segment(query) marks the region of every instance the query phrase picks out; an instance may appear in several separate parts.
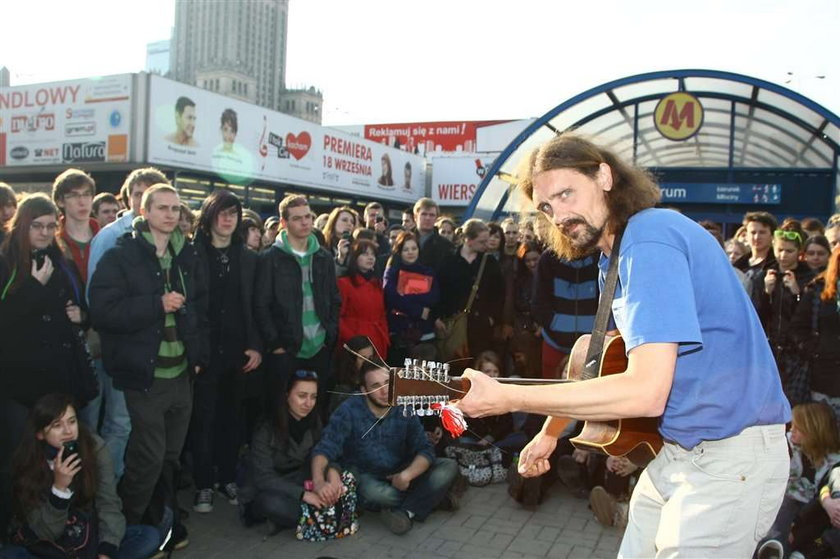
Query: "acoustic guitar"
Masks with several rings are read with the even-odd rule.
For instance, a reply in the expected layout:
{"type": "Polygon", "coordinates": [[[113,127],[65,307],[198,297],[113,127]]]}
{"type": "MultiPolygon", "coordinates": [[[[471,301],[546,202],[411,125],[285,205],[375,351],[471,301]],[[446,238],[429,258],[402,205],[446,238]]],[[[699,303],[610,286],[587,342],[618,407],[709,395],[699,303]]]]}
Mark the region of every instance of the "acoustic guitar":
{"type": "MultiPolygon", "coordinates": [[[[638,467],[643,467],[653,459],[661,448],[663,443],[658,431],[659,418],[630,418],[608,421],[586,421],[580,434],[569,441],[576,447],[585,450],[595,450],[611,456],[625,456],[638,467]]],[[[566,380],[579,381],[616,374],[625,374],[628,364],[624,342],[620,335],[606,336],[599,370],[588,374],[584,366],[590,342],[591,336],[587,334],[580,337],[576,342],[569,357],[565,374],[566,380]]]]}
{"type": "MultiPolygon", "coordinates": [[[[406,359],[404,367],[391,369],[389,384],[389,405],[402,407],[404,415],[430,416],[439,414],[439,406],[464,397],[469,390],[469,380],[459,376],[450,376],[448,364],[406,359]]],[[[658,432],[658,418],[637,418],[608,421],[586,421],[580,435],[570,440],[578,448],[597,451],[613,456],[624,456],[641,468],[653,459],[662,446],[662,440],[658,432]]],[[[599,371],[589,376],[583,369],[591,335],[584,335],[577,340],[568,360],[564,379],[496,378],[500,383],[522,385],[542,385],[573,382],[626,372],[627,362],[624,343],[620,336],[607,336],[599,371]]],[[[570,418],[555,418],[554,425],[557,434],[575,420],[570,418]]]]}

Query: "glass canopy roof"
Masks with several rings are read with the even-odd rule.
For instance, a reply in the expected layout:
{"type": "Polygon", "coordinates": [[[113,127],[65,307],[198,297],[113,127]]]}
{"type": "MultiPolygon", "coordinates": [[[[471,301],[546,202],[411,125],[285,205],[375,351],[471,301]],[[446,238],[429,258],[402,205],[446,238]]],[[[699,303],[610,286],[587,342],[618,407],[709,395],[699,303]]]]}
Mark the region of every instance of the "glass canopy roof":
{"type": "Polygon", "coordinates": [[[743,75],[709,70],[678,70],[642,74],[610,82],[580,94],[559,105],[537,120],[517,137],[498,158],[477,191],[465,215],[490,219],[500,212],[514,212],[523,209],[511,188],[519,161],[534,148],[562,131],[574,130],[617,152],[626,159],[646,168],[695,168],[832,169],[837,173],[836,160],[840,151],[840,117],[804,96],[778,85],[743,75]],[[703,124],[694,136],[684,141],[672,141],[659,133],[654,122],[654,111],[660,99],[679,90],[689,93],[699,100],[703,108],[703,124]]]}

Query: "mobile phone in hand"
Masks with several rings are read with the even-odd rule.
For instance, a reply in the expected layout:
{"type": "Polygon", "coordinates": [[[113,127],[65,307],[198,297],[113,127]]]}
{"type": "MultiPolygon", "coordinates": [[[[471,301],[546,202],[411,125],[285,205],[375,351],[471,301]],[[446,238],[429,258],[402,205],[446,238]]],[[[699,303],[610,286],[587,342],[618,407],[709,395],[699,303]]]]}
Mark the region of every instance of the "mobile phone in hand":
{"type": "Polygon", "coordinates": [[[63,453],[63,460],[66,461],[70,457],[78,454],[78,440],[72,440],[63,443],[64,450],[63,453]]]}

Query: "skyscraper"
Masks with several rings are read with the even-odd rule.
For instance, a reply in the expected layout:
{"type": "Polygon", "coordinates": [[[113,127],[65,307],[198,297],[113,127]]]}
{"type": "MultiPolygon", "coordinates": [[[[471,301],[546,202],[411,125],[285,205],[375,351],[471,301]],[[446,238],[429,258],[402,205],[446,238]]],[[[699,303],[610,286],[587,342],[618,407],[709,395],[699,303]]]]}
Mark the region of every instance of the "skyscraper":
{"type": "Polygon", "coordinates": [[[282,110],[281,99],[285,82],[288,0],[244,0],[232,1],[176,0],[175,26],[171,46],[171,74],[174,79],[249,101],[274,110],[282,110]]]}

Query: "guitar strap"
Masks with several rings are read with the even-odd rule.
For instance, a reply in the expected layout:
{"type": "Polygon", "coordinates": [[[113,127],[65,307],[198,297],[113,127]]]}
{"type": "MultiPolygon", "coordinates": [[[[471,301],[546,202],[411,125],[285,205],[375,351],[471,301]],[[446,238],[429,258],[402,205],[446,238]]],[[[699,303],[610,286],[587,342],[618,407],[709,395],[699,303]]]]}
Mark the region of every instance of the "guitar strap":
{"type": "Polygon", "coordinates": [[[614,298],[618,279],[618,265],[620,245],[622,233],[618,231],[615,235],[607,273],[603,290],[601,294],[583,370],[581,380],[589,379],[598,377],[609,319],[612,309],[611,304],[614,298]]]}

